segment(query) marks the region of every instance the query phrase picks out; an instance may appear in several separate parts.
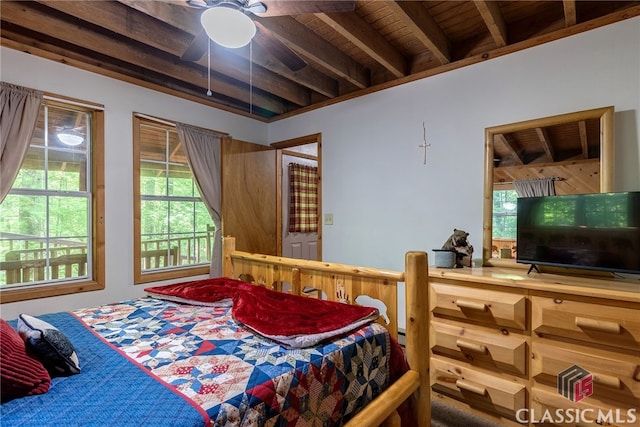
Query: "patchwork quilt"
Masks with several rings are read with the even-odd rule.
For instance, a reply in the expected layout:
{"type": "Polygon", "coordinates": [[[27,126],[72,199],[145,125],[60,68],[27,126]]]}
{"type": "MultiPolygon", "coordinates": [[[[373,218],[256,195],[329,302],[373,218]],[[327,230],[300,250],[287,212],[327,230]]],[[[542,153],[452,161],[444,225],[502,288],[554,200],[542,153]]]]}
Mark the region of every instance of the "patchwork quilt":
{"type": "MultiPolygon", "coordinates": [[[[2,425],[33,425],[34,420],[20,420],[20,412],[48,412],[48,417],[56,417],[56,408],[64,407],[64,421],[50,418],[38,425],[107,425],[97,418],[117,419],[119,426],[147,425],[153,417],[152,425],[194,425],[198,425],[232,426],[339,426],[386,388],[390,380],[390,358],[392,350],[389,335],[381,325],[370,323],[339,339],[313,347],[290,349],[258,334],[233,319],[231,305],[197,306],[148,297],[66,313],[58,313],[65,322],[76,322],[71,328],[61,327],[76,347],[82,368],[81,374],[59,379],[64,386],[52,385],[51,390],[35,400],[24,398],[2,406],[2,425]],[[93,372],[93,354],[99,354],[101,373],[93,372]],[[82,329],[94,339],[80,339],[82,329]],[[66,392],[62,397],[56,397],[56,387],[66,392]],[[55,409],[41,409],[48,404],[55,409]]],[[[55,314],[48,322],[58,326],[55,314]]]]}

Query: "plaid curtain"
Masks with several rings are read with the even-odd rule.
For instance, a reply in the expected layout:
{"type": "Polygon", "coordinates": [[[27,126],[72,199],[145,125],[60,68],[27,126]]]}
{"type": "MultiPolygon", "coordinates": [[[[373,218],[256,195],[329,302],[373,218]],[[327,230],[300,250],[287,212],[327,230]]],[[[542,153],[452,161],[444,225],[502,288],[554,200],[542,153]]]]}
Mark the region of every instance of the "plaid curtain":
{"type": "Polygon", "coordinates": [[[288,232],[314,233],[318,231],[318,172],[318,168],[299,164],[292,163],[288,165],[290,188],[289,221],[288,232]]]}

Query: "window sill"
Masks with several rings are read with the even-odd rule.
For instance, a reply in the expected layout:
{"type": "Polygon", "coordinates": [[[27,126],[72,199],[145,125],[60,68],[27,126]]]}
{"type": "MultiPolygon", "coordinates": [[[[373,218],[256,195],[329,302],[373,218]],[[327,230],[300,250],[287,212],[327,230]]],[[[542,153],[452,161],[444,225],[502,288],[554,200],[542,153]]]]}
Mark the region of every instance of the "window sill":
{"type": "Polygon", "coordinates": [[[4,290],[0,291],[0,304],[50,297],[58,296],[105,289],[104,284],[94,281],[85,281],[83,282],[62,283],[49,285],[27,287],[18,289],[4,290]]]}
{"type": "Polygon", "coordinates": [[[134,285],[144,284],[166,280],[177,279],[187,279],[194,276],[209,274],[210,270],[210,265],[204,266],[190,267],[147,273],[136,272],[134,280],[134,285]]]}

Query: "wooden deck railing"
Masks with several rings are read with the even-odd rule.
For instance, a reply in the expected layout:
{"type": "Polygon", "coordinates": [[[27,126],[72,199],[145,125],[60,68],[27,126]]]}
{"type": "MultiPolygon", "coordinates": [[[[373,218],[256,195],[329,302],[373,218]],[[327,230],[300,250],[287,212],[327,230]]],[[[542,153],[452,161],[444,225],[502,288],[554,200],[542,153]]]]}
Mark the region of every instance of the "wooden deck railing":
{"type": "MultiPolygon", "coordinates": [[[[48,280],[81,278],[87,275],[87,247],[81,243],[76,244],[72,242],[65,246],[51,246],[47,249],[43,246],[32,248],[39,242],[22,237],[18,239],[11,239],[9,248],[21,247],[29,249],[12,249],[4,254],[4,260],[0,262],[0,284],[12,284],[38,282],[48,280]],[[19,245],[15,244],[17,240],[21,241],[19,245]]],[[[210,227],[205,234],[198,235],[194,237],[182,237],[170,239],[147,240],[142,242],[141,261],[143,270],[185,265],[210,261],[211,245],[214,229],[210,227]],[[205,250],[206,256],[202,255],[205,250]],[[166,248],[170,244],[170,249],[166,248]]]]}
{"type": "Polygon", "coordinates": [[[211,247],[213,236],[213,227],[209,226],[206,234],[198,234],[194,237],[174,237],[168,240],[164,239],[144,240],[140,243],[142,252],[165,251],[170,244],[173,261],[175,266],[210,261],[211,247]],[[205,257],[200,256],[203,249],[205,252],[205,257]],[[177,252],[174,258],[174,247],[177,252]],[[194,256],[188,254],[196,254],[194,256]]]}
{"type": "MultiPolygon", "coordinates": [[[[47,259],[41,258],[37,259],[15,260],[0,262],[0,271],[6,271],[6,284],[24,283],[42,281],[46,280],[45,272],[47,267],[47,259]]],[[[87,273],[87,257],[86,253],[63,255],[48,260],[48,265],[51,272],[50,279],[55,280],[63,278],[84,277],[87,273]]]]}
{"type": "MultiPolygon", "coordinates": [[[[14,250],[7,252],[5,256],[5,261],[18,261],[42,259],[46,258],[47,250],[44,246],[43,248],[30,249],[14,250]]],[[[55,258],[63,256],[72,255],[86,254],[86,246],[67,246],[63,247],[53,247],[49,248],[49,254],[50,258],[55,258]]]]}
{"type": "Polygon", "coordinates": [[[147,250],[141,252],[142,269],[145,270],[179,265],[179,247],[175,246],[170,249],[169,251],[165,249],[147,250]]]}

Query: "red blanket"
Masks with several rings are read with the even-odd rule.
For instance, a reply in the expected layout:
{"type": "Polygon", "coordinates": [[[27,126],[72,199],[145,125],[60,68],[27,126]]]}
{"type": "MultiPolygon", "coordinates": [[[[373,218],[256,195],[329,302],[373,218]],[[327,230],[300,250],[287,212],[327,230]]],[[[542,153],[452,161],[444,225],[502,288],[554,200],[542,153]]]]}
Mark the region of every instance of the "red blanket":
{"type": "Polygon", "coordinates": [[[232,314],[236,320],[260,334],[290,347],[298,348],[312,346],[324,340],[346,334],[376,319],[379,315],[378,310],[372,307],[357,306],[299,296],[273,291],[263,287],[228,278],[215,278],[147,288],[146,292],[155,297],[199,305],[209,305],[232,301],[232,314]]]}

